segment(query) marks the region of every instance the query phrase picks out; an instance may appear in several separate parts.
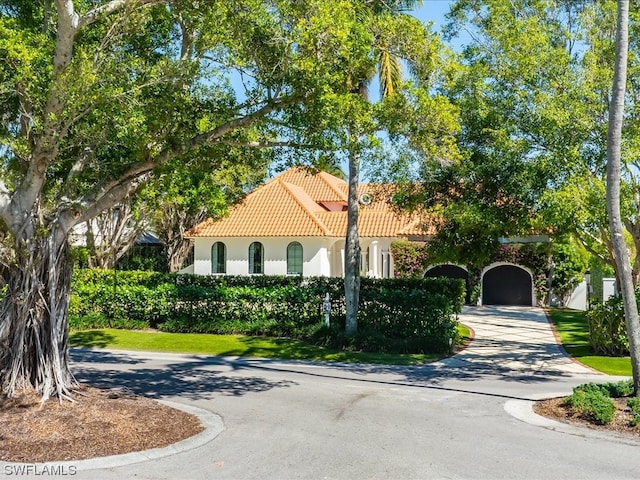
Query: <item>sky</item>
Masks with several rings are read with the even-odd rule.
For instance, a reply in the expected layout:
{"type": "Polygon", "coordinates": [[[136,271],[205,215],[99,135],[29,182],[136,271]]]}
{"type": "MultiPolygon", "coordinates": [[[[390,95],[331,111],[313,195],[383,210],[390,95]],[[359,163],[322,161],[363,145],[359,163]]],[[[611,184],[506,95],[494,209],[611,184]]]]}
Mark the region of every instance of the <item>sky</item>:
{"type": "Polygon", "coordinates": [[[445,21],[445,16],[449,9],[452,0],[424,0],[423,6],[411,13],[422,21],[433,21],[435,24],[435,30],[438,31],[445,21]]]}

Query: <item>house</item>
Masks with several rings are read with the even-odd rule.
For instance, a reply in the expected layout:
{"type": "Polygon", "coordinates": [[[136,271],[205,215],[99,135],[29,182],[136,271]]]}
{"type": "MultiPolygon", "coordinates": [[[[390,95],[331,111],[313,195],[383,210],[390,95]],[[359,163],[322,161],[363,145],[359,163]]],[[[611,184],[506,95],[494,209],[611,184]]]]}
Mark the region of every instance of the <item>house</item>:
{"type": "MultiPolygon", "coordinates": [[[[194,264],[186,269],[184,273],[241,275],[262,274],[318,276],[343,276],[345,243],[347,220],[347,183],[325,172],[313,172],[303,167],[296,167],[285,172],[249,193],[243,201],[231,209],[227,217],[219,220],[207,220],[184,234],[194,242],[194,264]]],[[[362,253],[361,270],[363,275],[378,278],[393,277],[394,267],[390,251],[391,242],[400,239],[424,240],[434,232],[420,217],[396,212],[391,201],[390,187],[363,184],[358,188],[360,207],[358,226],[362,253]]]]}
{"type": "MultiPolygon", "coordinates": [[[[210,219],[197,225],[184,235],[194,243],[194,263],[181,273],[243,275],[262,274],[340,277],[344,275],[344,259],[347,218],[347,183],[325,172],[314,172],[302,167],[290,169],[249,193],[241,203],[231,208],[228,216],[218,220],[210,219]]],[[[361,274],[375,278],[394,278],[394,263],[390,248],[393,241],[400,240],[426,241],[436,233],[437,224],[432,217],[397,212],[393,204],[393,187],[389,185],[360,184],[358,195],[360,206],[358,225],[361,249],[361,274]]],[[[537,305],[535,271],[508,258],[486,265],[479,274],[480,288],[478,303],[500,305],[537,305]]],[[[465,279],[469,287],[469,273],[466,266],[443,263],[431,265],[425,270],[425,276],[442,276],[465,279]]],[[[500,240],[505,244],[549,241],[547,237],[523,237],[500,240]]]]}

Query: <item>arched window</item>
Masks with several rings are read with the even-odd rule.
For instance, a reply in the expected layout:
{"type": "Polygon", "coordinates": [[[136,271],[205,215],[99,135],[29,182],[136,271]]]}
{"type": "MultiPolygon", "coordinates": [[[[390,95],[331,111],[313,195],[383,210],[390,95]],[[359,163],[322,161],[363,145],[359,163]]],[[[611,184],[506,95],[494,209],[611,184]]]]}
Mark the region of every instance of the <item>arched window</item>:
{"type": "Polygon", "coordinates": [[[211,250],[211,274],[226,274],[226,245],[221,242],[217,242],[212,245],[211,250]]]}
{"type": "Polygon", "coordinates": [[[291,242],[287,248],[287,275],[303,275],[303,249],[302,245],[298,242],[291,242]]]}
{"type": "Polygon", "coordinates": [[[259,242],[253,242],[249,247],[249,274],[264,274],[264,249],[263,245],[259,242]]]}

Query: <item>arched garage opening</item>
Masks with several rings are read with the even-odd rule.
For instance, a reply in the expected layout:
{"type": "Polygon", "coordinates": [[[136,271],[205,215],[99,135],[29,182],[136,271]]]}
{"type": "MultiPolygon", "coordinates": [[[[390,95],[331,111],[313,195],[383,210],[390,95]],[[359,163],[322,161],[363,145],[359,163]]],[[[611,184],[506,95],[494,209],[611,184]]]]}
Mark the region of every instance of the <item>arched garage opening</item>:
{"type": "Polygon", "coordinates": [[[425,278],[430,278],[443,277],[457,279],[462,279],[465,281],[466,291],[466,297],[465,299],[466,303],[470,303],[470,297],[469,274],[465,269],[459,266],[450,264],[442,264],[429,268],[425,274],[425,278]]]}
{"type": "Polygon", "coordinates": [[[482,278],[482,305],[506,305],[529,306],[534,305],[533,281],[531,273],[525,269],[519,266],[508,264],[501,264],[487,268],[482,278]]]}

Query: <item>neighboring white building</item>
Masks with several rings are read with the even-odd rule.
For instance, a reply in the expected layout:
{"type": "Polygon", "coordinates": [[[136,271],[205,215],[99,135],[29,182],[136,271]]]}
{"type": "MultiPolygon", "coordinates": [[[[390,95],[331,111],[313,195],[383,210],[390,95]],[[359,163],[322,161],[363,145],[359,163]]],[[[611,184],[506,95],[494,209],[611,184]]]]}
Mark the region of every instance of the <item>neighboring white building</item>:
{"type": "MultiPolygon", "coordinates": [[[[194,264],[184,271],[202,275],[215,274],[240,275],[257,274],[319,276],[343,277],[344,253],[347,219],[347,183],[325,172],[312,173],[305,168],[299,167],[287,171],[251,192],[240,204],[232,208],[228,216],[219,220],[208,220],[198,225],[184,235],[194,241],[194,264]]],[[[359,191],[360,207],[358,227],[362,253],[361,270],[363,275],[379,278],[393,277],[394,268],[390,248],[392,242],[401,239],[424,240],[432,233],[418,217],[397,213],[391,204],[390,187],[362,184],[359,191]]]]}

